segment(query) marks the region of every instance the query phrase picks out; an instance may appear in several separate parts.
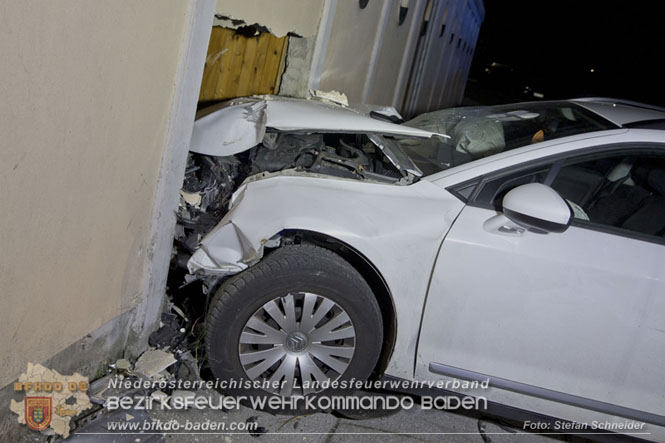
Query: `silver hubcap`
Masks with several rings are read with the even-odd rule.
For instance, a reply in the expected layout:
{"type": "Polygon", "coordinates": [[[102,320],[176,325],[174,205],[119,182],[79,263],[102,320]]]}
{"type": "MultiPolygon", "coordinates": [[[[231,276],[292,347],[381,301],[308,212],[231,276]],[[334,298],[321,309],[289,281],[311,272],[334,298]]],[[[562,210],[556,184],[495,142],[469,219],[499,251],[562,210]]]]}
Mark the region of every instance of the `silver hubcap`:
{"type": "Polygon", "coordinates": [[[285,396],[304,395],[324,390],[329,382],[336,380],[345,372],[352,360],[355,348],[355,332],[354,327],[347,313],[337,304],[324,296],[308,293],[290,293],[285,296],[274,299],[266,303],[253,314],[246,323],[239,340],[239,358],[246,374],[251,380],[269,381],[270,386],[262,385],[267,391],[285,396]]]}

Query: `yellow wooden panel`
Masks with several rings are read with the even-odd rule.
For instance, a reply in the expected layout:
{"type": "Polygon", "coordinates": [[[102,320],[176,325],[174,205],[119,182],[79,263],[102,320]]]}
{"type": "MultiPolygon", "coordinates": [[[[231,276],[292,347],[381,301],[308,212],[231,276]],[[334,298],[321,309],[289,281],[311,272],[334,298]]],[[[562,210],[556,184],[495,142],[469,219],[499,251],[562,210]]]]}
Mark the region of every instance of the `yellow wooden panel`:
{"type": "Polygon", "coordinates": [[[286,59],[287,57],[289,40],[286,39],[281,49],[280,60],[275,77],[274,90],[276,94],[279,90],[280,86],[283,72],[284,72],[286,65],[286,59]]]}
{"type": "Polygon", "coordinates": [[[257,54],[258,38],[251,38],[247,40],[241,65],[237,86],[236,95],[241,96],[251,95],[251,91],[250,86],[253,74],[254,74],[254,64],[257,54]]]}
{"type": "Polygon", "coordinates": [[[255,60],[254,75],[252,76],[251,89],[254,91],[259,91],[261,80],[261,75],[257,75],[264,68],[269,45],[271,40],[271,34],[265,33],[260,35],[258,39],[257,52],[257,56],[255,60]]]}
{"type": "Polygon", "coordinates": [[[246,38],[238,34],[234,34],[231,38],[232,45],[229,45],[231,57],[225,66],[222,81],[218,83],[216,91],[217,98],[239,97],[237,93],[241,67],[247,40],[246,38]]]}
{"type": "Polygon", "coordinates": [[[281,59],[281,50],[283,46],[283,42],[273,38],[269,43],[266,59],[263,70],[261,74],[261,81],[258,89],[263,92],[260,93],[271,94],[273,93],[276,85],[277,73],[281,59]]]}
{"type": "Polygon", "coordinates": [[[218,85],[224,77],[224,72],[227,68],[225,63],[232,57],[230,45],[233,33],[226,29],[222,28],[218,28],[221,35],[218,47],[214,57],[218,57],[214,65],[210,68],[211,74],[208,89],[208,100],[212,100],[215,96],[218,85]]]}
{"type": "Polygon", "coordinates": [[[271,94],[277,91],[282,72],[284,68],[287,46],[287,37],[278,38],[266,32],[249,38],[237,33],[233,30],[220,27],[213,27],[210,40],[206,62],[202,79],[199,101],[219,100],[256,94],[271,94]]]}
{"type": "Polygon", "coordinates": [[[207,55],[205,67],[203,75],[199,101],[209,100],[214,97],[217,81],[220,76],[219,74],[222,68],[222,59],[228,50],[225,46],[225,41],[228,34],[226,29],[219,27],[214,27],[212,30],[207,55]]]}

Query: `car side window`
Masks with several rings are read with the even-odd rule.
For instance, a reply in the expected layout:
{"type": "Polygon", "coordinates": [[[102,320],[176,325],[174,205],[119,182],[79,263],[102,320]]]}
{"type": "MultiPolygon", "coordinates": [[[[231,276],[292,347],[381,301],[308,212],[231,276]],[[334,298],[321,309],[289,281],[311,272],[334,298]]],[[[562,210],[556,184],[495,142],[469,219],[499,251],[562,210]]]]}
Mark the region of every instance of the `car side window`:
{"type": "Polygon", "coordinates": [[[665,156],[652,153],[632,154],[600,158],[584,162],[570,162],[562,167],[551,186],[563,197],[576,203],[583,210],[586,217],[575,217],[587,220],[590,225],[598,225],[661,238],[665,237],[665,156]]]}
{"type": "Polygon", "coordinates": [[[552,187],[567,201],[573,210],[576,224],[591,228],[609,228],[617,231],[665,238],[665,154],[653,151],[644,151],[632,150],[563,160],[503,175],[483,182],[479,191],[475,194],[474,203],[483,206],[491,206],[500,212],[502,199],[508,191],[520,185],[534,182],[543,183],[552,187]]]}

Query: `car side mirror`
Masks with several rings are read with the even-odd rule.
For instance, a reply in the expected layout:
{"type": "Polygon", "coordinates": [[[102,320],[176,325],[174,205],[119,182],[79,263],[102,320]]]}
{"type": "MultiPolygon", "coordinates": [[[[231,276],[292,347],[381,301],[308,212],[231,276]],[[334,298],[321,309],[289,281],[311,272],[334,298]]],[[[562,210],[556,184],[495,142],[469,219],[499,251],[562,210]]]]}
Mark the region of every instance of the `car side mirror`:
{"type": "Polygon", "coordinates": [[[551,187],[538,183],[531,183],[516,187],[507,193],[503,199],[503,212],[506,217],[520,226],[537,231],[559,233],[566,231],[573,220],[573,211],[566,201],[551,187]]]}

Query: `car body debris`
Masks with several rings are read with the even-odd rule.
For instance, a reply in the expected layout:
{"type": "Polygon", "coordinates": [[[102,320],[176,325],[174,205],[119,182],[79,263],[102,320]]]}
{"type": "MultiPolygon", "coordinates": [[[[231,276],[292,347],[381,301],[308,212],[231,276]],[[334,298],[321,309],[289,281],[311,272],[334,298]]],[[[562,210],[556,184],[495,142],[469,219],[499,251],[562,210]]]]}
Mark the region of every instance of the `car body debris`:
{"type": "Polygon", "coordinates": [[[116,361],[115,365],[115,369],[119,371],[129,371],[131,368],[131,362],[128,360],[123,358],[116,361]]]}
{"type": "Polygon", "coordinates": [[[176,363],[176,359],[172,353],[166,352],[160,349],[155,349],[144,352],[136,363],[134,372],[145,377],[153,379],[161,375],[165,369],[176,363]]]}

